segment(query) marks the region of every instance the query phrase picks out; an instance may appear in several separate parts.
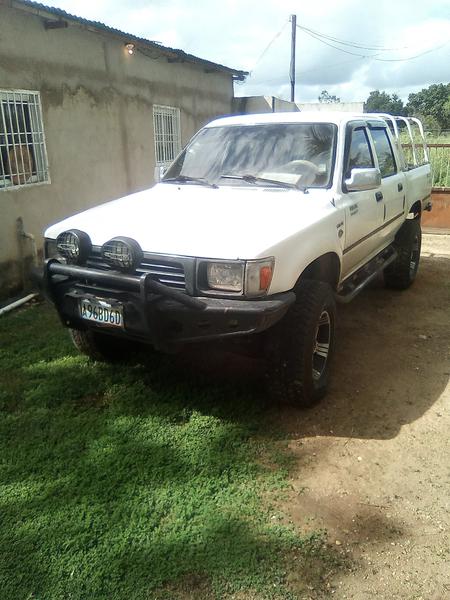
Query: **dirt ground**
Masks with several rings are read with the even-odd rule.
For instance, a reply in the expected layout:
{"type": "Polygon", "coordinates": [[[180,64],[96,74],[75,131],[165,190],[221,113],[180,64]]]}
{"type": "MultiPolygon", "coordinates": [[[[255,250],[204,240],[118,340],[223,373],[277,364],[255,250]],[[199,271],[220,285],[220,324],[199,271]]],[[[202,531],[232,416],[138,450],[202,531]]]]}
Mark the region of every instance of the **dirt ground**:
{"type": "Polygon", "coordinates": [[[320,585],[296,583],[294,561],[291,578],[299,598],[331,597],[336,599],[445,600],[450,598],[450,235],[424,235],[421,266],[415,284],[408,291],[396,292],[385,290],[380,280],[349,304],[338,308],[338,339],[330,393],[319,406],[304,413],[292,409],[280,411],[279,417],[295,460],[292,472],[292,493],[282,508],[287,519],[306,529],[325,528],[338,554],[348,556],[351,567],[343,570],[330,569],[329,577],[322,578],[320,585]]]}

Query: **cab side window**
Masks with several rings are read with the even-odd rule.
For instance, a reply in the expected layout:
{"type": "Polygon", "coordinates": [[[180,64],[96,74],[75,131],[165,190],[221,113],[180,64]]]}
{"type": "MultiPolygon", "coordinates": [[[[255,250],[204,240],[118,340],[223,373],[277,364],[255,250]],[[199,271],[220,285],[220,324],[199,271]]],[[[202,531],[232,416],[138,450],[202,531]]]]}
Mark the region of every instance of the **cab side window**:
{"type": "Polygon", "coordinates": [[[388,177],[395,174],[397,171],[395,160],[390,142],[387,133],[386,129],[382,128],[371,129],[372,140],[373,139],[378,160],[380,170],[382,178],[388,177]]]}
{"type": "Polygon", "coordinates": [[[352,131],[346,172],[346,177],[350,177],[351,168],[374,168],[374,162],[371,150],[365,129],[363,128],[359,128],[352,131]]]}

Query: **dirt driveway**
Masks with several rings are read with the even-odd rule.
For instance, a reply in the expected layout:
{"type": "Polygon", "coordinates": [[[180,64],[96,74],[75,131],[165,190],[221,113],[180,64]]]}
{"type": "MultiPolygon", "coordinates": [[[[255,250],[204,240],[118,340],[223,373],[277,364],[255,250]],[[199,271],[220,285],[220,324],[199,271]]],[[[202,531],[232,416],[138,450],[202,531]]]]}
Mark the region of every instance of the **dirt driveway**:
{"type": "Polygon", "coordinates": [[[286,518],[303,528],[325,528],[338,552],[349,557],[350,568],[337,574],[333,569],[318,583],[305,586],[292,563],[291,579],[299,598],[377,599],[442,600],[450,598],[450,442],[450,235],[424,235],[421,268],[415,285],[406,292],[386,291],[379,281],[349,305],[339,308],[338,344],[331,392],[321,405],[307,412],[284,410],[279,417],[295,460],[292,476],[292,494],[283,507],[286,518]]]}

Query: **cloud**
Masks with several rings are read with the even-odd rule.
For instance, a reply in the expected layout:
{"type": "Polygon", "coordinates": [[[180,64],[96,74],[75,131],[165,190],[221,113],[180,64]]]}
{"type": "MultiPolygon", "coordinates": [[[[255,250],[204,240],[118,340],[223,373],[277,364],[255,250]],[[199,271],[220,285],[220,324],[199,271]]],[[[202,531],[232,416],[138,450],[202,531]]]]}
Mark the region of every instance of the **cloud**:
{"type": "Polygon", "coordinates": [[[395,92],[405,99],[410,92],[434,83],[447,82],[450,44],[438,49],[434,48],[450,40],[450,18],[447,0],[431,0],[421,3],[413,3],[408,0],[379,0],[368,5],[357,0],[322,0],[318,2],[302,3],[300,11],[298,0],[154,0],[135,0],[130,4],[117,0],[56,0],[49,3],[79,16],[100,21],[123,30],[237,69],[252,70],[246,84],[236,86],[236,95],[265,94],[289,98],[290,25],[288,16],[298,12],[298,24],[333,37],[358,43],[367,49],[341,45],[329,39],[328,44],[339,46],[341,50],[330,47],[302,30],[297,29],[297,76],[296,97],[298,101],[314,101],[324,88],[346,101],[364,100],[372,89],[383,89],[391,93],[395,92]],[[409,59],[397,62],[380,62],[375,59],[409,59]],[[369,50],[374,46],[397,50],[369,50]],[[271,40],[272,44],[265,54],[260,56],[271,40]],[[417,58],[411,57],[435,49],[417,58]],[[350,51],[364,56],[353,56],[350,51]]]}

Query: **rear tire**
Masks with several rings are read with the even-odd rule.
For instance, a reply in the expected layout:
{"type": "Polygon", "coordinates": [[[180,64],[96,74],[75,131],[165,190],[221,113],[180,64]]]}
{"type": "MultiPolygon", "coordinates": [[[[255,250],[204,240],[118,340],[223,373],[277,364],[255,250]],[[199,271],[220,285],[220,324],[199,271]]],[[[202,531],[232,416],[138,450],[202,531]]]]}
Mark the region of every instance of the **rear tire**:
{"type": "Polygon", "coordinates": [[[88,357],[93,360],[104,362],[119,362],[129,356],[129,354],[132,344],[126,340],[122,340],[102,333],[91,330],[82,330],[70,329],[70,335],[73,343],[77,350],[88,357]]]}
{"type": "Polygon", "coordinates": [[[268,361],[267,369],[269,390],[272,397],[281,403],[286,403],[304,408],[316,403],[326,394],[330,372],[330,363],[334,349],[335,333],[336,307],[333,291],[328,284],[312,280],[302,281],[296,290],[297,300],[280,323],[275,326],[269,334],[266,356],[268,361]]]}
{"type": "Polygon", "coordinates": [[[384,271],[384,279],[386,287],[399,290],[407,289],[413,282],[416,276],[419,266],[421,245],[421,228],[420,219],[407,219],[397,235],[394,246],[397,251],[398,255],[394,262],[389,265],[384,271]]]}

